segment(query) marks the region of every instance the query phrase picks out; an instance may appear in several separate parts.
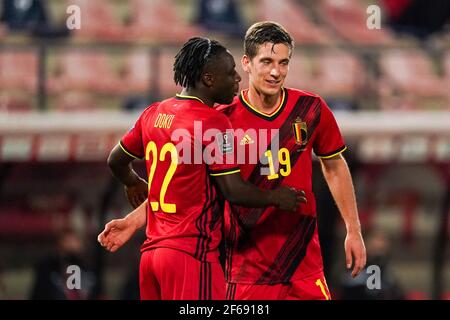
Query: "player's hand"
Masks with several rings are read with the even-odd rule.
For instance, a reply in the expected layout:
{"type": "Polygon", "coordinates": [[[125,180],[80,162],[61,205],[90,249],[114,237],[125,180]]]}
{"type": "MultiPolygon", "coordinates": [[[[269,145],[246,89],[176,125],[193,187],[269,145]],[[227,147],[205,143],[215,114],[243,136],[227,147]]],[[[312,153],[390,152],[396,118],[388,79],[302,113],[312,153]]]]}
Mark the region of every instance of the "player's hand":
{"type": "Polygon", "coordinates": [[[124,187],[127,198],[130,204],[133,208],[137,208],[140,204],[146,200],[148,196],[148,186],[147,182],[143,179],[139,178],[135,184],[131,186],[126,186],[124,187]]]}
{"type": "Polygon", "coordinates": [[[282,210],[295,211],[297,210],[301,203],[306,203],[307,201],[305,194],[305,192],[301,190],[297,190],[294,188],[284,186],[274,190],[275,196],[275,202],[277,207],[282,210]]]}
{"type": "Polygon", "coordinates": [[[107,250],[111,252],[115,252],[121,247],[132,237],[136,230],[136,228],[131,222],[124,218],[122,219],[115,219],[105,225],[105,229],[99,234],[97,239],[100,244],[107,250]]]}
{"type": "Polygon", "coordinates": [[[362,236],[360,231],[355,231],[351,232],[347,232],[344,245],[345,249],[346,261],[346,266],[349,270],[353,264],[352,277],[356,277],[361,271],[365,267],[367,258],[366,254],[366,250],[362,236]]]}

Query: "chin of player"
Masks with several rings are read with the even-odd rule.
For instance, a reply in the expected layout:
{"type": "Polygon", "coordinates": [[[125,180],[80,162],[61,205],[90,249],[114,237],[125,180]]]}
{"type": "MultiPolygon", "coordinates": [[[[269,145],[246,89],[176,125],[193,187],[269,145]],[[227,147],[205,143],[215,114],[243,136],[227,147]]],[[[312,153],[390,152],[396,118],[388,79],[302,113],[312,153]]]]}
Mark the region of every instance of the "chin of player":
{"type": "Polygon", "coordinates": [[[281,91],[281,85],[276,85],[278,86],[265,86],[263,89],[263,91],[264,95],[269,96],[273,96],[278,95],[281,91]]]}
{"type": "Polygon", "coordinates": [[[219,104],[230,104],[232,103],[234,98],[237,95],[233,93],[233,94],[225,99],[223,99],[223,101],[219,104]]]}

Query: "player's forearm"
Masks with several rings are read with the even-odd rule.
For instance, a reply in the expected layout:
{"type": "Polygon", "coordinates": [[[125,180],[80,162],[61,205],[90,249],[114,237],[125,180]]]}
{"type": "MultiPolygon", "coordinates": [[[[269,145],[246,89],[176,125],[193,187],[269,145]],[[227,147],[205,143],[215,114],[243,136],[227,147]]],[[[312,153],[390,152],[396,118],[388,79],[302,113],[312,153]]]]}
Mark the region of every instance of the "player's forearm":
{"type": "Polygon", "coordinates": [[[239,174],[222,175],[214,178],[226,200],[232,203],[230,204],[256,208],[274,205],[278,205],[277,193],[274,191],[264,191],[249,183],[243,180],[239,174]]]}
{"type": "Polygon", "coordinates": [[[278,204],[276,197],[275,192],[271,190],[264,191],[247,182],[241,181],[243,182],[231,189],[225,197],[231,204],[247,207],[257,208],[270,206],[278,204]]]}
{"type": "Polygon", "coordinates": [[[146,217],[147,211],[146,213],[147,200],[144,202],[134,210],[125,217],[125,220],[137,230],[146,225],[146,217]]]}
{"type": "Polygon", "coordinates": [[[361,230],[353,184],[349,169],[344,159],[340,158],[335,160],[322,160],[322,168],[325,178],[345,224],[347,232],[360,232],[361,230]]]}

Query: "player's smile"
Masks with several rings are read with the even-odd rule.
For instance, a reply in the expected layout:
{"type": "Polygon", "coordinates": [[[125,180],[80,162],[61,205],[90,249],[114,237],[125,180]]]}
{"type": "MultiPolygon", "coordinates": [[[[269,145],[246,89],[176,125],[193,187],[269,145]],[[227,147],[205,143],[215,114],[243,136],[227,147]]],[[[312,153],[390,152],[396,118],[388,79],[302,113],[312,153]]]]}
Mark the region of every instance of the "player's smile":
{"type": "Polygon", "coordinates": [[[266,80],[266,82],[269,86],[273,87],[277,87],[281,84],[281,80],[266,80]]]}

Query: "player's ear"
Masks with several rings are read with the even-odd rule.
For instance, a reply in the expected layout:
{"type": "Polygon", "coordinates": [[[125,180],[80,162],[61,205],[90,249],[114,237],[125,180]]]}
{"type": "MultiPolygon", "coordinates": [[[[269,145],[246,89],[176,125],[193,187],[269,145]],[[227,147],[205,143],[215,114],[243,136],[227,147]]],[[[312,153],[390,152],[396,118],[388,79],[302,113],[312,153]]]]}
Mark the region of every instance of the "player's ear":
{"type": "Polygon", "coordinates": [[[207,87],[212,87],[214,83],[214,78],[212,74],[207,72],[204,72],[202,76],[202,80],[203,84],[207,87]]]}
{"type": "Polygon", "coordinates": [[[242,67],[244,71],[245,72],[249,73],[250,71],[249,67],[250,63],[250,59],[247,55],[243,55],[242,59],[241,60],[242,67]]]}

